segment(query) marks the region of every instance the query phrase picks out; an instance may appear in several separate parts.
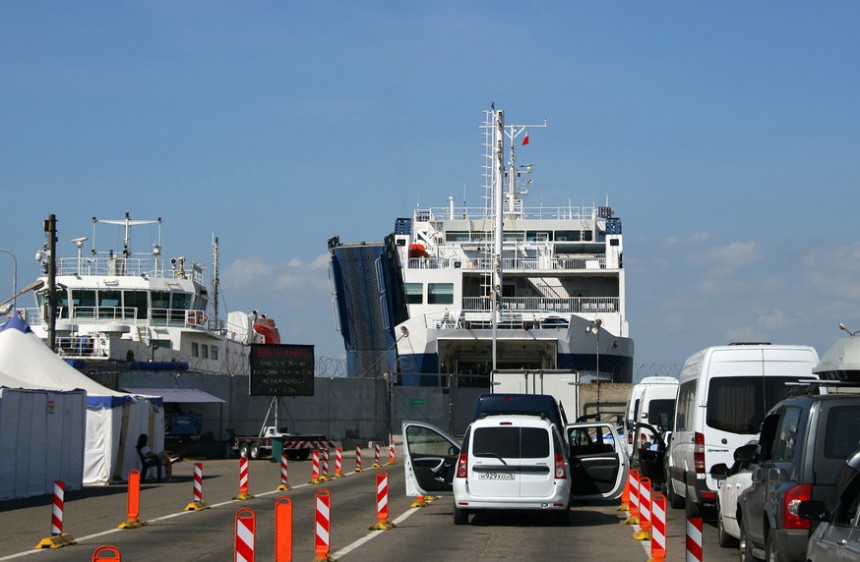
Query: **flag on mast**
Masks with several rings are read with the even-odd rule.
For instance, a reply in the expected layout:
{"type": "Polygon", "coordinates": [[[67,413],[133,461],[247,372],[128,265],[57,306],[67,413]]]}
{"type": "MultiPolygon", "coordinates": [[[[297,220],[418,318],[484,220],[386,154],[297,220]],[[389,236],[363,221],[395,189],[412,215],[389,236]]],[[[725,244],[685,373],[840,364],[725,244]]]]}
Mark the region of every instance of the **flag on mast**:
{"type": "Polygon", "coordinates": [[[524,146],[529,144],[529,132],[530,131],[526,130],[525,135],[523,139],[522,144],[524,146]]]}

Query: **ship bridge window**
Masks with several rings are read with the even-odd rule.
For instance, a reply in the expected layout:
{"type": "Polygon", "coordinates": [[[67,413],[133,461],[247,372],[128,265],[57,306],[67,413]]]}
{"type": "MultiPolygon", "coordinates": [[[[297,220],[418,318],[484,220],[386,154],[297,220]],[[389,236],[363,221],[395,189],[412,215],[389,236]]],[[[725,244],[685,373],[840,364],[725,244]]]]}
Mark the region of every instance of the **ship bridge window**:
{"type": "Polygon", "coordinates": [[[580,235],[580,231],[555,231],[555,240],[559,242],[573,242],[580,241],[581,237],[580,235]]]}
{"type": "Polygon", "coordinates": [[[581,237],[582,241],[584,241],[589,242],[593,240],[593,235],[592,231],[582,231],[581,233],[581,237]]]}
{"type": "Polygon", "coordinates": [[[184,293],[172,293],[172,307],[170,308],[185,310],[189,309],[190,300],[188,294],[184,293]]]}
{"type": "Polygon", "coordinates": [[[124,307],[130,309],[136,309],[136,318],[141,319],[147,318],[148,313],[147,308],[147,293],[144,291],[124,291],[124,307]]]}
{"type": "Polygon", "coordinates": [[[94,290],[72,290],[72,302],[75,309],[75,315],[81,317],[93,317],[96,304],[96,295],[94,290]]]}
{"type": "Polygon", "coordinates": [[[509,232],[503,232],[503,241],[514,242],[521,242],[525,240],[525,233],[521,231],[513,231],[509,232]]]}
{"type": "Polygon", "coordinates": [[[453,304],[453,283],[428,283],[428,304],[453,304]]]}
{"type": "Polygon", "coordinates": [[[526,231],[526,241],[531,242],[544,242],[551,241],[552,237],[551,232],[536,231],[526,231]]]}
{"type": "Polygon", "coordinates": [[[407,304],[423,304],[423,283],[405,283],[404,286],[405,287],[406,299],[407,304]]]}
{"type": "Polygon", "coordinates": [[[99,308],[111,309],[119,307],[120,305],[121,292],[114,290],[100,290],[98,293],[98,298],[99,308]]]}
{"type": "Polygon", "coordinates": [[[170,293],[168,292],[153,291],[151,294],[151,305],[153,309],[165,309],[169,308],[170,304],[170,293]]]}
{"type": "Polygon", "coordinates": [[[469,232],[461,231],[450,231],[446,233],[446,242],[469,242],[470,238],[469,232]]]}

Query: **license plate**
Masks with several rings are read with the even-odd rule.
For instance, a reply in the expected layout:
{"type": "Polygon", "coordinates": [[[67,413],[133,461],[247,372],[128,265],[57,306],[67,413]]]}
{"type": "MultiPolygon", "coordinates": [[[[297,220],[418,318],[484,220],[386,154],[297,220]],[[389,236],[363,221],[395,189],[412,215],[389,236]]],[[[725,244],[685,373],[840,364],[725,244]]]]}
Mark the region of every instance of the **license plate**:
{"type": "Polygon", "coordinates": [[[515,479],[513,473],[505,472],[479,472],[478,475],[478,479],[485,480],[507,480],[511,481],[515,479]]]}

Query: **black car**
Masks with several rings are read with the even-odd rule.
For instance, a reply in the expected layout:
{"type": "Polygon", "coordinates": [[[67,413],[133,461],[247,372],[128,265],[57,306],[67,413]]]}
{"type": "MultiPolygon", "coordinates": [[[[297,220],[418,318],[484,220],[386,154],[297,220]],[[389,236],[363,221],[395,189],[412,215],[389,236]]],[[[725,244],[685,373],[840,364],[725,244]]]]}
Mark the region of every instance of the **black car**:
{"type": "Polygon", "coordinates": [[[806,551],[812,528],[811,521],[800,516],[798,509],[800,502],[807,500],[819,500],[830,510],[836,505],[836,477],[848,457],[860,447],[860,394],[815,394],[816,386],[811,386],[807,394],[786,399],[770,410],[763,423],[759,442],[758,465],[752,475],[752,484],[738,499],[743,560],[759,558],[788,562],[802,562],[806,560],[806,551]]]}

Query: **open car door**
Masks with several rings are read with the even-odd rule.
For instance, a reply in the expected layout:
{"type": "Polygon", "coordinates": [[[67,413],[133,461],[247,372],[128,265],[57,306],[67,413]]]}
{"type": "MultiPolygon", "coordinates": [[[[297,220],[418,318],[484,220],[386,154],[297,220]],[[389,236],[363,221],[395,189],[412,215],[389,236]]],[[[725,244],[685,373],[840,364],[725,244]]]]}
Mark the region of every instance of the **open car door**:
{"type": "Polygon", "coordinates": [[[402,421],[402,433],[404,441],[406,496],[431,495],[444,495],[452,493],[452,484],[461,447],[460,443],[430,424],[412,421],[402,421]]]}
{"type": "Polygon", "coordinates": [[[594,421],[569,424],[565,427],[570,450],[570,460],[572,484],[571,500],[616,499],[622,495],[627,479],[629,462],[624,443],[611,422],[594,421]]]}

